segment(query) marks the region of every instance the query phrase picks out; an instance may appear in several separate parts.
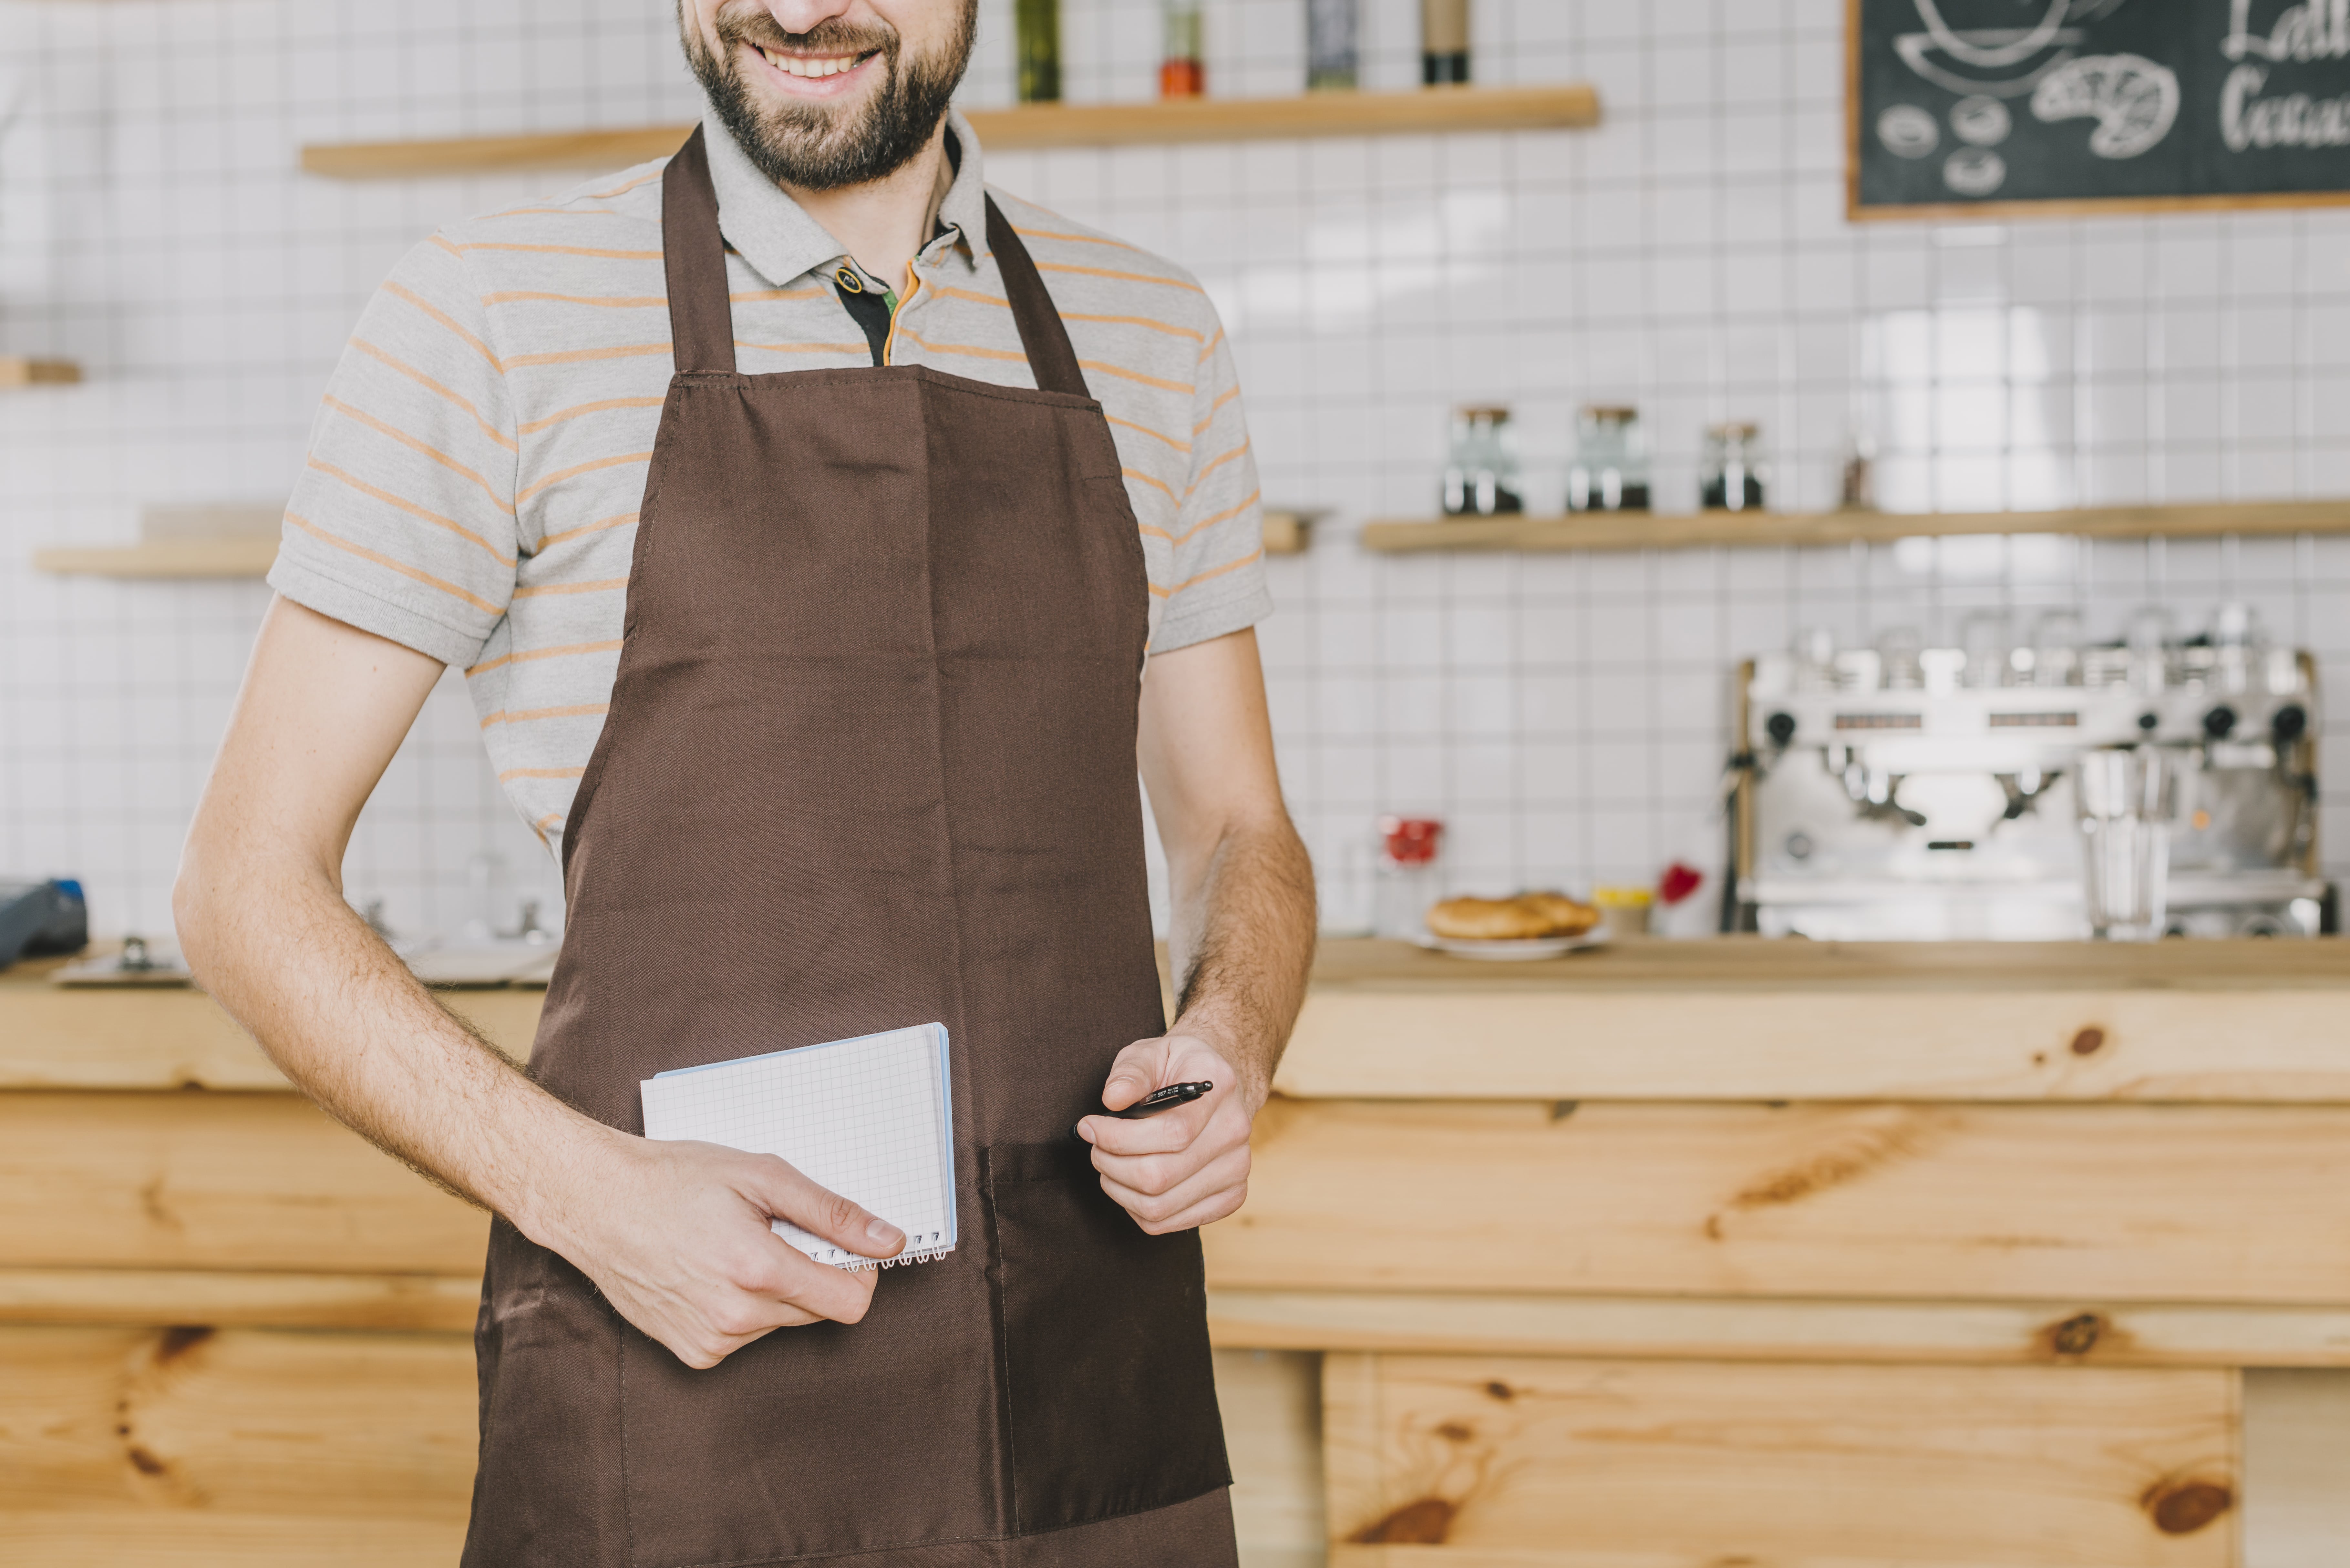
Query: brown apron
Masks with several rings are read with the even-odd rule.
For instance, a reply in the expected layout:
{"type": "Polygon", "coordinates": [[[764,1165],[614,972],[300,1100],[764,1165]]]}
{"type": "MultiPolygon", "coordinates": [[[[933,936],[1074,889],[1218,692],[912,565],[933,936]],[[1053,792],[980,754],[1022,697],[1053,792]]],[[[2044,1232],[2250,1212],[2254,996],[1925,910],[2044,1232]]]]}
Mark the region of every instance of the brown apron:
{"type": "Polygon", "coordinates": [[[479,1324],[482,1451],[464,1563],[476,1568],[733,1568],[861,1554],[858,1568],[1211,1568],[1234,1560],[1196,1233],[1149,1238],[1105,1196],[1068,1125],[1093,1109],[1116,1052],[1164,1028],[1148,898],[1133,741],[1149,610],[1144,561],[1112,439],[1035,266],[991,200],[987,231],[1040,391],[1017,390],[911,367],[737,374],[716,202],[699,130],[668,167],[663,229],[675,363],[639,516],[614,697],[564,835],[568,926],[531,1064],[547,1088],[608,1125],[640,1132],[639,1081],[661,1070],[936,1021],[951,1033],[961,1247],[947,1259],[886,1272],[863,1323],[782,1329],[697,1372],[620,1319],[576,1268],[496,1222],[479,1324]]]}

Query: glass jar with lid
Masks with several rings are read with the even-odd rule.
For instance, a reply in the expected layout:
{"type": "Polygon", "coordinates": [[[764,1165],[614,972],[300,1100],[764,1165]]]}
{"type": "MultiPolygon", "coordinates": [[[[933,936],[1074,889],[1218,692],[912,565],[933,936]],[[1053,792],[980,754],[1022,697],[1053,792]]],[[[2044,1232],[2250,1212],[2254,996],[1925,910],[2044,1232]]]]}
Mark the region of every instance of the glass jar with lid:
{"type": "Polygon", "coordinates": [[[1586,405],[1578,414],[1576,451],[1568,472],[1567,504],[1569,511],[1647,511],[1649,506],[1649,478],[1648,456],[1637,410],[1629,406],[1586,405]]]}
{"type": "Polygon", "coordinates": [[[1523,508],[1519,461],[1506,406],[1470,406],[1456,410],[1452,421],[1450,453],[1442,482],[1442,511],[1448,515],[1488,515],[1523,513],[1523,508]]]}
{"type": "Polygon", "coordinates": [[[1708,426],[1700,470],[1700,504],[1703,509],[1738,512],[1759,511],[1763,507],[1766,471],[1763,465],[1758,424],[1735,421],[1708,426]]]}

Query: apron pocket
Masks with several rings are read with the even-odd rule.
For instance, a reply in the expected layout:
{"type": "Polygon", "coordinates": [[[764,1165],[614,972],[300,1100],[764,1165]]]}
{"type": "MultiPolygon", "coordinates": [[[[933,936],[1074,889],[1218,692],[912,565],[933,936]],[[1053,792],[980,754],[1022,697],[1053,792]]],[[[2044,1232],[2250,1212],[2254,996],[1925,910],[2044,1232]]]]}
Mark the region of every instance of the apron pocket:
{"type": "Polygon", "coordinates": [[[1014,1529],[1023,1534],[1169,1506],[1231,1484],[1205,1320],[1202,1257],[1196,1231],[1151,1237],[1102,1191],[1087,1145],[1058,1139],[1049,1144],[997,1145],[983,1150],[983,1180],[998,1256],[1014,1529]]]}

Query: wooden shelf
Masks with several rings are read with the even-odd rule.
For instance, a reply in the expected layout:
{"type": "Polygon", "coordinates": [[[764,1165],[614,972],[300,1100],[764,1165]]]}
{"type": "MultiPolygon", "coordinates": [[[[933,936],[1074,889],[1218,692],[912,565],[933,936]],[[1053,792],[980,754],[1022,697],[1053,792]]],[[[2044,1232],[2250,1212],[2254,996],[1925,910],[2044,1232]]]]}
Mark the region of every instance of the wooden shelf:
{"type": "Polygon", "coordinates": [[[1313,525],[1317,519],[1327,514],[1323,511],[1301,511],[1291,509],[1265,509],[1262,514],[1262,546],[1264,554],[1271,556],[1301,555],[1310,549],[1313,525]]]}
{"type": "Polygon", "coordinates": [[[1962,514],[1892,514],[1861,511],[1801,514],[1706,512],[1693,514],[1600,514],[1568,516],[1387,521],[1367,524],[1360,535],[1364,548],[1379,552],[1617,550],[1706,546],[1830,545],[1855,543],[1884,543],[1906,537],[2002,534],[2058,534],[2120,538],[2350,533],[2350,500],[2306,502],[2269,502],[1962,514]]]}
{"type": "Polygon", "coordinates": [[[154,541],[128,546],[50,548],[36,552],[33,561],[36,570],[55,575],[79,575],[125,578],[257,578],[265,576],[275,559],[279,541],[272,535],[245,537],[154,541]]]}
{"type": "Polygon", "coordinates": [[[78,383],[82,379],[81,367],[71,361],[0,355],[0,387],[20,387],[36,385],[63,385],[78,383]]]}
{"type": "MultiPolygon", "coordinates": [[[[983,144],[990,151],[1537,129],[1581,129],[1597,125],[1601,113],[1596,89],[1586,82],[1512,88],[1447,87],[1402,92],[1326,92],[1270,99],[1185,99],[1097,105],[1041,105],[968,112],[983,144]]],[[[692,129],[689,123],[627,129],[428,140],[308,145],[302,150],[301,165],[307,172],[337,179],[380,179],[551,169],[606,170],[666,157],[679,147],[692,129]]]]}
{"type": "MultiPolygon", "coordinates": [[[[131,545],[109,547],[65,547],[39,550],[32,559],[36,570],[53,575],[78,575],[135,579],[198,578],[230,579],[265,577],[274,563],[279,540],[274,535],[257,534],[248,536],[152,540],[131,545]]],[[[1264,514],[1264,552],[1269,555],[1301,555],[1308,547],[1312,520],[1320,514],[1270,510],[1264,514]]]]}

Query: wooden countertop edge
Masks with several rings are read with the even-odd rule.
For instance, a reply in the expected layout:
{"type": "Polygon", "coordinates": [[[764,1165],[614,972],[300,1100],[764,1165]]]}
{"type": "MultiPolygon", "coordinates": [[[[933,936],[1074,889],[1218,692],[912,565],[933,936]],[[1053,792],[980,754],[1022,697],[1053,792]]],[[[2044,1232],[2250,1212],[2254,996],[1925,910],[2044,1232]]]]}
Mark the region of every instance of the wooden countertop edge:
{"type": "MultiPolygon", "coordinates": [[[[1480,964],[1432,956],[1400,943],[1328,943],[1276,1087],[1305,1098],[2012,1101],[2350,1104],[2350,942],[2170,944],[2123,950],[2083,943],[1878,947],[1728,940],[1717,943],[1651,942],[1527,966],[1480,964]]],[[[142,1092],[184,1089],[282,1094],[291,1088],[241,1030],[199,991],[61,991],[40,979],[47,965],[21,965],[0,979],[0,1090],[142,1092]]],[[[443,1001],[517,1060],[526,1058],[545,993],[506,989],[444,992],[443,1001]]]]}
{"type": "MultiPolygon", "coordinates": [[[[1208,1307],[1211,1340],[1220,1348],[1452,1354],[1530,1354],[1638,1359],[2350,1368],[2350,1307],[1994,1303],[1276,1291],[1211,1288],[1208,1307]]],[[[244,1329],[465,1334],[473,1330],[481,1281],[471,1275],[279,1273],[186,1270],[0,1268],[0,1325],[244,1329]]]]}

